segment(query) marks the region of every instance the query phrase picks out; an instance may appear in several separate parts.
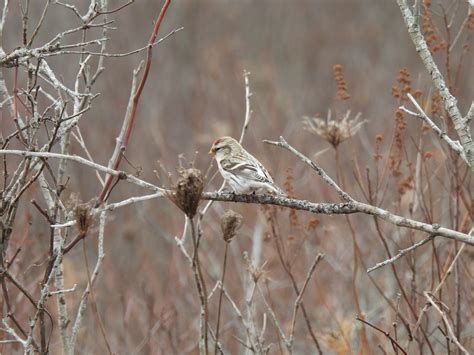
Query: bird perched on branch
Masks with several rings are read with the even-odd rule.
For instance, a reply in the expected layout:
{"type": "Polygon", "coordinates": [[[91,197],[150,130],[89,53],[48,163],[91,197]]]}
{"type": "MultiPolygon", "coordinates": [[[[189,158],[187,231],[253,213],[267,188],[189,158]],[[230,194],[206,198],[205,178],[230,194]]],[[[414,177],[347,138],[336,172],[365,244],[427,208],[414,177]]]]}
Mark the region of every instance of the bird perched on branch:
{"type": "Polygon", "coordinates": [[[224,179],[235,193],[241,194],[252,193],[267,193],[275,195],[281,195],[286,196],[284,192],[275,184],[272,178],[263,165],[253,156],[244,149],[236,140],[231,137],[225,136],[215,140],[209,152],[211,155],[215,156],[218,165],[219,171],[224,179]]]}

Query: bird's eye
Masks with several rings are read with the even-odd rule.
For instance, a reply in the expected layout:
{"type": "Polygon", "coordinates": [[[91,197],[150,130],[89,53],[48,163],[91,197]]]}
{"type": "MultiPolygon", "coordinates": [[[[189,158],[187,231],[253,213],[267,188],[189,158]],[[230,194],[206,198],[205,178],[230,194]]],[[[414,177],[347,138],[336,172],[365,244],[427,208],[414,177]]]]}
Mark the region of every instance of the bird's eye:
{"type": "Polygon", "coordinates": [[[221,149],[223,147],[216,147],[215,150],[217,151],[221,149]]]}

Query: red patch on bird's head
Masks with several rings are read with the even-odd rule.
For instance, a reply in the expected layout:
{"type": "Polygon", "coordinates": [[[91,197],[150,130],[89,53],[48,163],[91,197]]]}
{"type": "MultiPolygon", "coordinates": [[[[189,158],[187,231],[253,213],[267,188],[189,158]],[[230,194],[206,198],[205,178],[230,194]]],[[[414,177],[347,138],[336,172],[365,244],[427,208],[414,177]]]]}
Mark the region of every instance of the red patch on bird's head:
{"type": "Polygon", "coordinates": [[[219,138],[215,140],[213,144],[214,145],[216,145],[220,143],[221,141],[221,139],[219,138]]]}

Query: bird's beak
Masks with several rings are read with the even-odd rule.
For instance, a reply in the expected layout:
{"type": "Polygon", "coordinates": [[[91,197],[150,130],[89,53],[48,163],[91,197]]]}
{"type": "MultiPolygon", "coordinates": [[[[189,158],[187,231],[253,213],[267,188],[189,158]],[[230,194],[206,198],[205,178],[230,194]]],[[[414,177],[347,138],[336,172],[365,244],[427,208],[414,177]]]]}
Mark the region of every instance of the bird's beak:
{"type": "Polygon", "coordinates": [[[209,155],[214,156],[216,151],[214,147],[212,147],[208,153],[209,155]]]}

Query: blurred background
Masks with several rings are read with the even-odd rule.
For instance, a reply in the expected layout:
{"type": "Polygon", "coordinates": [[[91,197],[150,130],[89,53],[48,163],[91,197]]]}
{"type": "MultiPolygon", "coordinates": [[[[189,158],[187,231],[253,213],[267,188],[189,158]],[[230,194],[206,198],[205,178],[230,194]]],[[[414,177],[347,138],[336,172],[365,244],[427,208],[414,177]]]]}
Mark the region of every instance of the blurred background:
{"type": "MultiPolygon", "coordinates": [[[[339,202],[338,196],[307,166],[285,150],[261,143],[263,139],[277,140],[279,136],[316,162],[355,198],[373,203],[404,216],[468,232],[472,219],[473,183],[467,168],[414,117],[395,115],[401,103],[414,110],[403,95],[410,91],[442,128],[450,130],[434,89],[410,38],[395,0],[238,0],[173,1],[160,29],[159,38],[182,25],[183,29],[154,48],[151,72],[142,95],[132,136],[121,170],[140,173],[140,178],[169,188],[176,177],[176,168],[191,162],[205,174],[212,160],[207,153],[214,139],[225,134],[239,138],[245,114],[244,70],[250,71],[251,120],[242,145],[257,157],[292,197],[318,202],[339,202]],[[358,133],[335,148],[322,137],[304,129],[303,116],[327,118],[329,109],[337,122],[351,109],[351,119],[360,111],[362,120],[367,120],[358,133]],[[342,79],[351,98],[341,100],[333,69],[336,64],[342,65],[342,79]]],[[[221,277],[224,245],[220,228],[220,216],[229,207],[245,217],[239,234],[230,244],[225,284],[237,305],[246,313],[245,297],[249,287],[248,265],[242,254],[247,252],[253,266],[264,265],[259,284],[285,330],[290,330],[294,300],[292,277],[300,287],[317,252],[325,254],[306,290],[303,306],[323,353],[350,353],[393,352],[387,337],[355,320],[356,314],[399,337],[400,343],[407,346],[409,338],[396,309],[413,326],[426,301],[422,292],[434,288],[459,247],[450,240],[437,240],[402,258],[394,265],[367,274],[366,269],[427,236],[420,233],[394,227],[365,215],[328,216],[253,205],[215,202],[204,217],[201,256],[208,292],[221,277]]],[[[106,255],[94,293],[97,312],[89,308],[79,340],[81,354],[98,354],[108,351],[99,333],[98,313],[114,353],[165,354],[198,353],[199,302],[191,268],[173,238],[183,234],[184,215],[164,197],[110,212],[106,232],[106,255]]],[[[133,70],[146,55],[142,53],[124,58],[105,58],[106,70],[94,88],[100,95],[80,123],[84,139],[95,161],[106,165],[113,151],[127,106],[133,70]]],[[[141,0],[110,16],[117,30],[109,32],[108,53],[127,52],[146,45],[162,1],[141,0]]],[[[458,336],[466,347],[473,349],[473,250],[463,253],[456,282],[448,280],[443,300],[450,308],[458,336]]],[[[25,203],[11,239],[14,246],[27,231],[27,246],[15,265],[15,272],[35,291],[37,276],[31,270],[45,258],[48,230],[43,218],[33,207],[25,203]]],[[[463,46],[472,44],[473,28],[466,28],[448,56],[442,46],[433,55],[445,75],[450,67],[450,84],[465,115],[474,95],[473,53],[463,46]]],[[[428,313],[410,346],[412,353],[445,353],[448,348],[438,314],[428,313]]],[[[452,17],[451,41],[468,13],[467,1],[425,1],[439,42],[446,37],[443,12],[452,17]]],[[[70,179],[64,197],[76,192],[84,202],[98,195],[101,187],[92,170],[71,162],[68,172],[70,179]]],[[[234,337],[245,338],[245,330],[228,302],[223,303],[220,341],[230,353],[245,353],[245,349],[234,337]]],[[[68,9],[54,5],[36,41],[43,44],[61,30],[80,24],[68,9]]],[[[283,353],[285,348],[258,292],[252,305],[256,323],[261,327],[266,312],[265,344],[271,344],[270,353],[283,353]]],[[[65,259],[66,288],[77,283],[81,291],[87,283],[83,250],[79,245],[65,259]]],[[[4,48],[13,49],[21,43],[19,7],[12,3],[4,35],[4,48]]],[[[297,314],[295,354],[315,353],[316,349],[302,313],[297,314]]],[[[71,86],[79,64],[72,55],[50,58],[50,64],[71,86]]],[[[110,203],[148,192],[122,181],[111,193],[110,203]]],[[[90,267],[96,258],[96,230],[84,240],[90,267]]],[[[205,191],[217,190],[222,182],[214,164],[207,176],[205,191]]],[[[209,300],[210,324],[215,327],[217,295],[209,300]]],[[[39,18],[42,8],[41,0],[30,3],[30,18],[39,18]]],[[[72,315],[80,292],[68,294],[72,315]]],[[[59,353],[60,339],[54,332],[51,353],[59,353]]],[[[85,156],[79,144],[72,142],[71,153],[85,156]]],[[[12,84],[12,72],[3,70],[7,83],[12,84]]],[[[29,198],[38,195],[32,188],[29,198]]],[[[55,312],[53,300],[48,305],[55,312]]]]}

